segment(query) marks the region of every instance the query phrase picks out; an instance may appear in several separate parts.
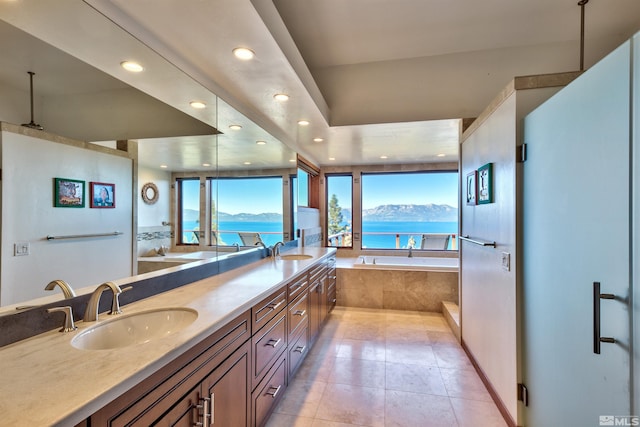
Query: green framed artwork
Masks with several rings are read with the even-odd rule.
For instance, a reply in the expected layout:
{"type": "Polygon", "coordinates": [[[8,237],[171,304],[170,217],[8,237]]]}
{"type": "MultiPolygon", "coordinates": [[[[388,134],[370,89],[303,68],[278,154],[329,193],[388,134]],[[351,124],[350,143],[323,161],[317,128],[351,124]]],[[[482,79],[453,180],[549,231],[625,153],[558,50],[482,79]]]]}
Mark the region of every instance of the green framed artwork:
{"type": "Polygon", "coordinates": [[[54,178],[54,207],[60,207],[83,208],[85,207],[85,181],[62,178],[54,178]]]}
{"type": "Polygon", "coordinates": [[[493,203],[493,170],[492,163],[488,163],[477,169],[478,191],[477,204],[484,204],[493,203]]]}

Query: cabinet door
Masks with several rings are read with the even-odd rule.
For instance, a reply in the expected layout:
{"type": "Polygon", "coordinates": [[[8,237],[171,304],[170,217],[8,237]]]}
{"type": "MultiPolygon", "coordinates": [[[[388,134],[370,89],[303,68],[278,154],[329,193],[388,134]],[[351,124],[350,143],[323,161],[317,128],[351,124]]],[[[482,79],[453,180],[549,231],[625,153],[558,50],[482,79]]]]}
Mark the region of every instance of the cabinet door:
{"type": "Polygon", "coordinates": [[[199,386],[184,397],[165,414],[153,423],[154,426],[165,427],[193,427],[200,419],[203,411],[197,406],[201,403],[200,398],[199,386]]]}
{"type": "Polygon", "coordinates": [[[311,284],[309,288],[309,334],[310,342],[313,343],[319,330],[319,315],[320,301],[321,295],[319,292],[320,284],[319,280],[311,284]]]}
{"type": "Polygon", "coordinates": [[[251,391],[249,387],[249,352],[250,348],[249,343],[246,343],[205,379],[202,384],[203,395],[210,397],[210,427],[247,427],[249,423],[249,398],[251,391]]]}

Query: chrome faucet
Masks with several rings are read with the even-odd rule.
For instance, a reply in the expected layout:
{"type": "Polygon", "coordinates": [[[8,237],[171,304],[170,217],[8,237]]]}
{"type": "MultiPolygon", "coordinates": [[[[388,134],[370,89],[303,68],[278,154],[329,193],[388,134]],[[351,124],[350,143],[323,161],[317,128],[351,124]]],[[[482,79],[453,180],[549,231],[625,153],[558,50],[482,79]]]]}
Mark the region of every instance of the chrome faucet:
{"type": "Polygon", "coordinates": [[[240,251],[240,247],[238,243],[236,242],[232,244],[234,245],[232,246],[235,246],[236,250],[236,252],[239,252],[240,251]]]}
{"type": "Polygon", "coordinates": [[[65,299],[67,299],[75,297],[76,295],[74,291],[69,284],[62,280],[57,279],[59,280],[54,280],[47,284],[45,288],[43,289],[50,291],[54,289],[56,285],[60,287],[63,293],[65,299]]]}
{"type": "MultiPolygon", "coordinates": [[[[97,287],[91,295],[85,311],[83,320],[86,322],[92,322],[98,320],[99,301],[103,291],[107,289],[111,290],[113,295],[112,300],[112,307],[109,314],[114,315],[123,313],[122,312],[119,305],[119,296],[123,291],[120,287],[112,282],[105,282],[97,287]]],[[[128,286],[125,290],[131,289],[128,286]]]]}
{"type": "Polygon", "coordinates": [[[280,249],[283,245],[284,247],[284,242],[280,241],[276,243],[275,243],[273,247],[272,246],[272,251],[271,255],[273,259],[278,258],[276,257],[280,256],[280,249]]]}

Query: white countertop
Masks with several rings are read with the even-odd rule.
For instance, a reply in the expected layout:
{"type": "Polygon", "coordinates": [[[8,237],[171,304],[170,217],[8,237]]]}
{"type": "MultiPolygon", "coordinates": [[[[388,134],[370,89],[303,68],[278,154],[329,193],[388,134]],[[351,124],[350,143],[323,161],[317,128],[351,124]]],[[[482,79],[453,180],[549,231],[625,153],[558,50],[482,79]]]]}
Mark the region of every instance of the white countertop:
{"type": "MultiPolygon", "coordinates": [[[[122,311],[127,314],[151,309],[169,307],[188,307],[198,311],[198,317],[194,323],[174,334],[151,342],[110,350],[79,350],[70,345],[71,338],[97,323],[77,322],[78,330],[70,333],[49,332],[0,348],[0,426],[32,426],[59,425],[72,426],[83,420],[242,313],[323,257],[336,252],[334,248],[299,248],[286,254],[302,253],[312,255],[312,259],[292,261],[265,259],[231,271],[215,276],[124,306],[122,311]]],[[[102,313],[99,322],[114,318],[102,313]]],[[[103,298],[111,298],[106,292],[103,298]]]]}

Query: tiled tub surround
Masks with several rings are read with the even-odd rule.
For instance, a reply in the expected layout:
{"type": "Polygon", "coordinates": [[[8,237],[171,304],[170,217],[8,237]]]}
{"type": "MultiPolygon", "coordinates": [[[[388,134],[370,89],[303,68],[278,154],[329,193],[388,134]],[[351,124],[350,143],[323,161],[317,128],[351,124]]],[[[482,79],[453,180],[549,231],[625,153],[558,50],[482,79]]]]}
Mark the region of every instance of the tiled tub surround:
{"type": "Polygon", "coordinates": [[[424,271],[389,269],[383,266],[376,268],[353,268],[357,258],[337,258],[337,302],[338,306],[383,309],[441,312],[442,302],[451,302],[458,303],[458,271],[424,271]]]}
{"type": "MultiPolygon", "coordinates": [[[[92,351],[75,349],[70,343],[71,339],[94,324],[77,323],[78,331],[65,334],[55,331],[49,332],[0,348],[0,401],[1,425],[13,426],[24,425],[75,425],[158,370],[210,335],[299,274],[307,270],[319,260],[335,253],[335,249],[323,248],[307,248],[290,252],[313,255],[312,259],[296,261],[274,260],[267,258],[125,306],[123,310],[129,314],[158,308],[175,307],[187,307],[198,311],[198,318],[183,330],[150,343],[109,350],[92,351]],[[55,387],[56,394],[64,399],[51,397],[51,387],[55,387]]],[[[102,314],[99,321],[107,321],[109,316],[102,314]]],[[[108,302],[108,294],[101,299],[108,302]]]]}

